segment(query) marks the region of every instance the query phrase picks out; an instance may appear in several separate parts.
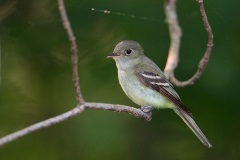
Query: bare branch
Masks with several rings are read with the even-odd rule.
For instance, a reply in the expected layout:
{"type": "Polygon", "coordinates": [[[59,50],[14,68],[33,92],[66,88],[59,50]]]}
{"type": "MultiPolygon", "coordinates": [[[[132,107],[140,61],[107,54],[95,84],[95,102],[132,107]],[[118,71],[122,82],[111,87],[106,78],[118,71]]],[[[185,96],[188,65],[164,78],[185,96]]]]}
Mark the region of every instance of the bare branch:
{"type": "Polygon", "coordinates": [[[40,129],[49,127],[66,120],[80,113],[84,110],[84,106],[78,106],[71,110],[55,117],[50,118],[41,122],[39,122],[30,126],[13,133],[1,138],[0,139],[0,146],[1,146],[14,140],[29,134],[40,129]]]}
{"type": "MultiPolygon", "coordinates": [[[[71,44],[72,54],[73,81],[74,83],[78,106],[69,111],[55,117],[37,123],[13,133],[1,138],[0,139],[0,146],[1,146],[26,135],[43,128],[49,127],[56,124],[66,120],[77,115],[81,113],[86,109],[104,110],[108,110],[116,112],[125,112],[143,120],[147,121],[151,121],[151,114],[144,113],[139,109],[127,106],[101,103],[85,103],[82,96],[79,83],[78,74],[78,51],[77,46],[74,35],[71,28],[70,23],[67,17],[65,8],[63,0],[58,0],[59,8],[63,23],[64,27],[66,30],[71,44]]],[[[208,46],[206,52],[199,65],[199,68],[196,74],[189,80],[185,82],[180,82],[174,78],[174,70],[177,66],[179,52],[178,54],[180,44],[181,30],[178,24],[177,19],[175,4],[176,0],[166,0],[165,6],[166,10],[167,19],[169,26],[170,33],[171,39],[171,45],[168,59],[166,67],[165,72],[170,79],[175,85],[182,86],[186,86],[194,83],[201,75],[209,59],[209,58],[213,44],[213,37],[210,26],[208,22],[206,14],[204,9],[202,0],[198,0],[204,24],[209,36],[208,39],[208,46]]]]}
{"type": "Polygon", "coordinates": [[[179,87],[185,87],[191,85],[192,85],[199,79],[207,65],[210,57],[213,45],[213,36],[210,24],[209,24],[207,16],[204,8],[203,1],[204,0],[197,0],[197,1],[199,5],[202,17],[203,22],[206,30],[208,34],[208,39],[207,48],[204,55],[199,64],[198,69],[194,75],[188,80],[186,81],[182,81],[182,82],[176,79],[174,75],[174,71],[177,65],[179,60],[178,58],[179,52],[180,40],[181,34],[179,34],[177,29],[179,28],[179,27],[176,14],[176,8],[175,6],[176,0],[166,0],[165,5],[165,12],[167,17],[167,21],[169,26],[169,30],[171,39],[171,43],[167,62],[166,66],[164,70],[164,71],[166,75],[170,80],[173,84],[179,87]],[[171,29],[174,28],[176,29],[171,29]]]}
{"type": "Polygon", "coordinates": [[[76,97],[78,104],[83,104],[84,102],[83,96],[82,96],[79,83],[78,68],[78,50],[76,42],[75,37],[71,28],[70,22],[69,22],[66,11],[65,7],[64,2],[63,0],[58,0],[59,9],[64,27],[66,30],[69,38],[70,44],[71,42],[72,56],[72,70],[74,86],[75,87],[76,97]]]}
{"type": "Polygon", "coordinates": [[[1,138],[0,139],[0,146],[2,146],[12,141],[22,137],[31,133],[38,130],[49,127],[66,120],[77,115],[81,113],[86,109],[104,110],[108,110],[116,112],[125,112],[134,116],[138,118],[140,118],[146,121],[150,121],[151,119],[151,115],[143,112],[139,109],[127,106],[121,105],[108,104],[100,103],[85,103],[81,105],[80,105],[69,111],[62,114],[37,123],[25,128],[13,133],[1,138]]]}
{"type": "Polygon", "coordinates": [[[178,23],[178,20],[176,10],[176,0],[166,0],[164,5],[166,17],[166,20],[168,24],[169,28],[170,39],[171,39],[167,62],[165,67],[164,72],[167,78],[174,77],[174,71],[178,64],[179,58],[180,39],[182,35],[182,32],[180,27],[178,23]]]}
{"type": "Polygon", "coordinates": [[[136,117],[136,118],[140,118],[147,122],[151,120],[151,114],[148,114],[144,112],[140,109],[138,109],[136,108],[123,105],[113,104],[97,103],[86,103],[85,106],[86,109],[90,109],[103,110],[108,110],[116,112],[124,112],[132,115],[136,117]]]}

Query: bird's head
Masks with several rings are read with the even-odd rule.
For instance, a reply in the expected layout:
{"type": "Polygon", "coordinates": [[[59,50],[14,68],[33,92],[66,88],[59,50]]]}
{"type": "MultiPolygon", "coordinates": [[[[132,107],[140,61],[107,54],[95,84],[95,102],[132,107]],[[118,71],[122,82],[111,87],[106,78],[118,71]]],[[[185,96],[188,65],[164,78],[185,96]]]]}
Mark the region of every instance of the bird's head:
{"type": "Polygon", "coordinates": [[[136,58],[140,57],[144,55],[144,51],[140,44],[137,42],[130,40],[124,40],[126,41],[122,41],[118,43],[114,49],[113,53],[110,54],[106,57],[109,58],[113,58],[115,60],[119,59],[132,60],[136,58]]]}

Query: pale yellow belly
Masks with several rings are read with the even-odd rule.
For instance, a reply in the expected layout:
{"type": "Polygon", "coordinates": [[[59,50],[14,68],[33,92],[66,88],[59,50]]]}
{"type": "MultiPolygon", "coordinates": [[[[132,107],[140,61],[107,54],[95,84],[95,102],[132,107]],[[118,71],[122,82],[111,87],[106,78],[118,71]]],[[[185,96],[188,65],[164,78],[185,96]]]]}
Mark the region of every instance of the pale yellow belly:
{"type": "Polygon", "coordinates": [[[137,75],[130,75],[126,76],[125,72],[119,72],[119,82],[127,96],[134,102],[139,105],[143,107],[146,106],[151,106],[157,108],[174,108],[174,105],[170,102],[164,97],[161,94],[154,90],[145,86],[136,76],[137,75]]]}

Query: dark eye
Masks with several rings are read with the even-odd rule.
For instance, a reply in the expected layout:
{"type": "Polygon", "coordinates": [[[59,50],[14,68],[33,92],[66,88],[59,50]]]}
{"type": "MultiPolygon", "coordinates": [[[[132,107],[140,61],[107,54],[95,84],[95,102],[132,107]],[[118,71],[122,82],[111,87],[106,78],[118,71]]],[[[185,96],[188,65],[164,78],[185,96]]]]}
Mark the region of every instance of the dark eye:
{"type": "Polygon", "coordinates": [[[127,55],[131,54],[132,50],[131,49],[127,49],[126,52],[126,54],[129,54],[127,55]]]}

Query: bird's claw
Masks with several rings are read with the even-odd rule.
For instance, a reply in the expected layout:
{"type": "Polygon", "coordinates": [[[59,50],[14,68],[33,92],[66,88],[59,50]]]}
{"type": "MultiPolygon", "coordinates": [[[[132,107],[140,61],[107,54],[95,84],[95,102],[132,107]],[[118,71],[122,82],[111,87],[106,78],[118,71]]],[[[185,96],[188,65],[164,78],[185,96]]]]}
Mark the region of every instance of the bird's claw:
{"type": "Polygon", "coordinates": [[[148,118],[147,122],[148,121],[151,121],[151,118],[153,107],[149,106],[145,106],[147,107],[143,107],[142,106],[141,111],[145,113],[148,118]]]}
{"type": "Polygon", "coordinates": [[[142,107],[141,110],[145,113],[151,113],[153,109],[153,107],[151,106],[145,106],[147,107],[142,107]]]}

